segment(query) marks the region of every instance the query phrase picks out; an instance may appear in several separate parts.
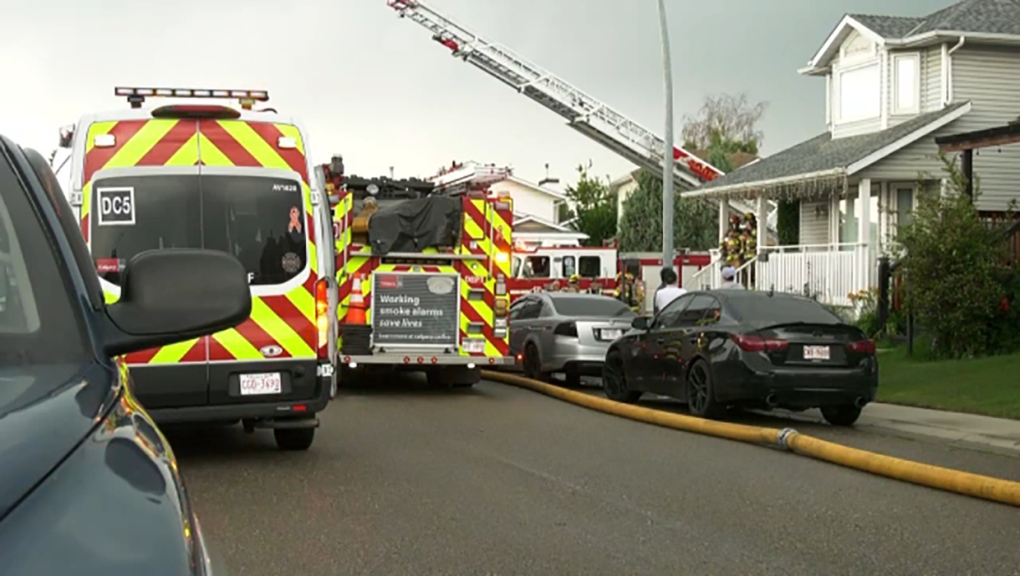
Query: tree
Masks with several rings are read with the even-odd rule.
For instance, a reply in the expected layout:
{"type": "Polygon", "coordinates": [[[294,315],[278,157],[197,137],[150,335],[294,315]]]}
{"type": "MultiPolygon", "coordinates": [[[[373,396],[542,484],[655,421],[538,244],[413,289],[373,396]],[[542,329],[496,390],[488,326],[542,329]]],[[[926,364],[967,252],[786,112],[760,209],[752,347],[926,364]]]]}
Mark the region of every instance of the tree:
{"type": "MultiPolygon", "coordinates": [[[[897,238],[903,249],[906,292],[906,303],[924,332],[934,338],[932,353],[941,358],[956,358],[1000,352],[1005,344],[1002,338],[1008,335],[990,329],[1002,323],[1001,315],[1009,311],[1000,309],[1005,289],[1003,282],[1004,262],[1007,258],[1007,248],[1000,231],[985,225],[971,197],[964,193],[966,181],[954,161],[941,156],[951,189],[950,194],[926,193],[919,197],[910,223],[900,226],[897,238]]],[[[974,181],[974,199],[979,195],[979,183],[974,181]]]]}
{"type": "MultiPolygon", "coordinates": [[[[662,179],[647,170],[641,170],[638,175],[638,188],[632,192],[624,202],[619,234],[621,251],[660,251],[662,247],[662,179]]],[[[678,248],[689,248],[693,250],[706,250],[718,245],[717,212],[711,204],[703,200],[682,198],[678,193],[674,202],[674,246],[678,248]]]]}
{"type": "Polygon", "coordinates": [[[591,161],[588,166],[578,165],[579,180],[576,186],[568,186],[566,190],[566,196],[574,206],[573,210],[576,218],[575,229],[590,236],[584,243],[589,246],[601,246],[604,240],[611,239],[616,235],[617,225],[617,206],[616,197],[609,193],[608,179],[604,182],[596,177],[591,177],[588,171],[591,167],[591,161]]]}
{"type": "Polygon", "coordinates": [[[710,156],[718,155],[719,165],[710,158],[705,159],[727,172],[719,164],[728,163],[731,155],[737,153],[757,154],[764,136],[758,125],[768,105],[763,101],[752,105],[746,92],[736,94],[724,94],[707,97],[698,113],[693,116],[685,114],[682,136],[687,149],[708,151],[710,156]],[[722,156],[726,156],[726,160],[722,160],[722,156]]]}

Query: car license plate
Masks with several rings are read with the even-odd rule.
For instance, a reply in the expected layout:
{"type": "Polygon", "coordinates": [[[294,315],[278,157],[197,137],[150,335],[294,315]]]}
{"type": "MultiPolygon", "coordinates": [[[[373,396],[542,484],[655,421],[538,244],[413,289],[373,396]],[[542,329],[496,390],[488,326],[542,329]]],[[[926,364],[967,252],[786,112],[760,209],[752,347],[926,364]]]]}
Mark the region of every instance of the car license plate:
{"type": "Polygon", "coordinates": [[[470,338],[462,341],[461,345],[463,350],[468,353],[483,353],[485,350],[485,340],[478,338],[470,338]]]}
{"type": "Polygon", "coordinates": [[[618,329],[602,329],[600,335],[601,333],[601,339],[606,340],[614,340],[622,336],[624,330],[618,329]]]}
{"type": "Polygon", "coordinates": [[[280,373],[261,373],[257,374],[243,374],[239,375],[240,389],[241,396],[279,394],[282,392],[282,378],[280,373]]]}
{"type": "Polygon", "coordinates": [[[830,350],[829,346],[804,346],[803,351],[803,356],[805,360],[830,360],[830,350]]]}

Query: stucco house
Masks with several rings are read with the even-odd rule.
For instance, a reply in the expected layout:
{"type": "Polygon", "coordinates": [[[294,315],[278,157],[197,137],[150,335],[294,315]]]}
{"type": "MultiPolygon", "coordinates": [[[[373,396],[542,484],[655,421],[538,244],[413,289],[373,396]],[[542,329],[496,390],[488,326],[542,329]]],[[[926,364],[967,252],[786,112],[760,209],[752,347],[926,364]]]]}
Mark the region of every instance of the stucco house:
{"type": "MultiPolygon", "coordinates": [[[[686,195],[720,200],[720,236],[725,228],[726,198],[738,198],[755,204],[763,215],[766,201],[789,200],[799,203],[799,240],[797,245],[762,247],[758,257],[742,267],[742,275],[753,271],[757,288],[809,292],[832,304],[848,304],[847,294],[875,285],[877,257],[892,247],[897,225],[909,219],[920,187],[933,191],[946,189],[945,173],[937,155],[936,137],[1002,126],[1020,115],[1020,0],[965,0],[926,16],[889,16],[846,14],[799,73],[823,79],[826,86],[825,133],[709,182],[686,195]]],[[[982,194],[977,200],[978,209],[989,214],[1005,211],[1013,199],[1020,198],[1020,146],[982,149],[973,158],[973,170],[980,178],[982,194]]],[[[704,285],[718,285],[718,266],[712,266],[698,281],[704,285]]]]}

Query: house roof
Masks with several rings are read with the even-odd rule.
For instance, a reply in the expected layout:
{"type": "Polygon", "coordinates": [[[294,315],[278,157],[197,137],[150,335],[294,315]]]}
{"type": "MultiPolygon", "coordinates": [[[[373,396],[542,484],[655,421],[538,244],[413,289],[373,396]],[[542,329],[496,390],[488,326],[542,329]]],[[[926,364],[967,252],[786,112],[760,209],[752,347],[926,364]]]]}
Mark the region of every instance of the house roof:
{"type": "Polygon", "coordinates": [[[910,120],[888,129],[868,134],[833,139],[831,133],[827,132],[709,182],[683,196],[726,195],[760,190],[767,194],[770,189],[813,180],[849,176],[878,161],[969,112],[971,105],[969,100],[948,106],[941,110],[920,115],[910,120]]]}
{"type": "Polygon", "coordinates": [[[541,186],[535,183],[513,175],[510,175],[506,180],[513,182],[528,188],[545,194],[555,198],[558,200],[566,200],[566,195],[565,194],[547,187],[541,186]]]}
{"type": "Polygon", "coordinates": [[[883,38],[901,38],[905,36],[924,22],[924,17],[918,17],[893,16],[879,15],[856,14],[849,14],[852,18],[883,38]]]}
{"type": "Polygon", "coordinates": [[[882,44],[892,46],[914,46],[962,36],[997,42],[1020,43],[1020,0],[961,0],[953,5],[925,16],[899,16],[856,14],[847,14],[834,29],[801,73],[808,74],[818,74],[826,68],[830,59],[838,50],[841,42],[854,30],[882,44]]]}
{"type": "Polygon", "coordinates": [[[513,226],[531,222],[547,227],[551,230],[557,232],[577,233],[577,230],[563,224],[559,224],[533,215],[515,212],[513,216],[513,226]]]}

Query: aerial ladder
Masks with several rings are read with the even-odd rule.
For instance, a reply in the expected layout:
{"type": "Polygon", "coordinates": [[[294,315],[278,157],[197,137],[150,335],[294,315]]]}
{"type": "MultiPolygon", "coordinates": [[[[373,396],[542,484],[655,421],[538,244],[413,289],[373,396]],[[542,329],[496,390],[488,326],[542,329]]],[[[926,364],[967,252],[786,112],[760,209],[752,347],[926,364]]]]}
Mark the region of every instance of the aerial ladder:
{"type": "MultiPolygon", "coordinates": [[[[660,175],[663,168],[666,143],[662,138],[605,104],[515,53],[505,46],[486,40],[433,9],[420,0],[387,0],[387,5],[398,13],[401,18],[408,18],[430,31],[434,40],[449,49],[453,55],[475,66],[564,118],[571,127],[641,167],[660,175]]],[[[682,190],[690,190],[723,174],[720,170],[681,147],[673,146],[672,151],[675,181],[682,190]]],[[[750,204],[734,199],[729,201],[730,209],[740,213],[757,212],[750,204]]],[[[770,235],[774,234],[776,205],[769,201],[767,222],[770,235]]]]}

